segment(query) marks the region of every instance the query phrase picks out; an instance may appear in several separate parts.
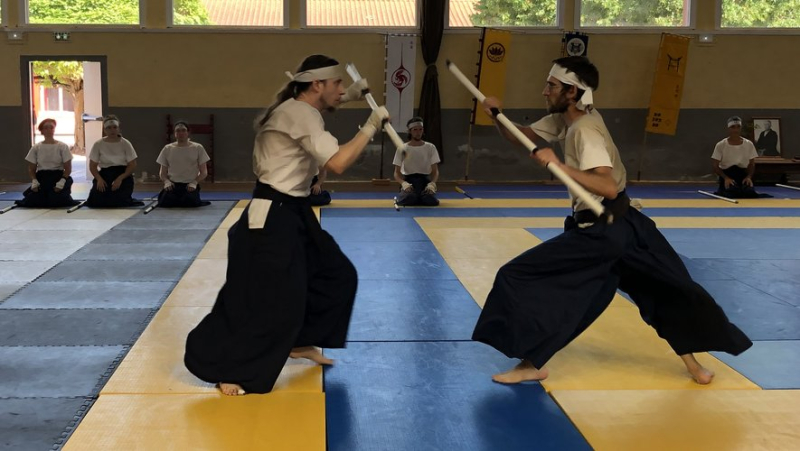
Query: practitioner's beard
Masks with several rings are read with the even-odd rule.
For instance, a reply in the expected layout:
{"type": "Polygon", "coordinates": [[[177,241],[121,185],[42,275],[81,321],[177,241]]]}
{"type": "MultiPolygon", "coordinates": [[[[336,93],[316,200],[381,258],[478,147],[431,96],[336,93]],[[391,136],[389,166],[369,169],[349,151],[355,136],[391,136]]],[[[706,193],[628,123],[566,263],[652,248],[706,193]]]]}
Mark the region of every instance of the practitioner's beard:
{"type": "Polygon", "coordinates": [[[552,114],[559,113],[563,113],[567,112],[569,106],[569,102],[566,97],[566,94],[562,92],[562,93],[558,98],[556,103],[549,105],[548,109],[548,113],[552,114]]]}

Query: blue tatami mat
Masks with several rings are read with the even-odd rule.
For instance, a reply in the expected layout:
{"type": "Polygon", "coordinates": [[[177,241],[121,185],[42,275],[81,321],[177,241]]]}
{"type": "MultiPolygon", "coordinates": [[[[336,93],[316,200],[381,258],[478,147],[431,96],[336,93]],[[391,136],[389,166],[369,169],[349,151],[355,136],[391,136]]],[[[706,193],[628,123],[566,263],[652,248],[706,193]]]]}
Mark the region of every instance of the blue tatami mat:
{"type": "Polygon", "coordinates": [[[704,259],[700,261],[711,269],[726,274],[739,281],[768,294],[782,301],[800,309],[800,268],[800,260],[758,260],[736,259],[704,259]]]}
{"type": "Polygon", "coordinates": [[[691,258],[757,259],[791,259],[800,258],[800,229],[668,229],[659,229],[678,253],[691,258]]]}
{"type": "Polygon", "coordinates": [[[402,279],[411,280],[436,279],[434,280],[456,279],[455,275],[431,242],[427,241],[413,241],[411,242],[386,242],[378,244],[371,242],[343,242],[339,245],[358,270],[359,281],[370,279],[398,280],[402,279]]]}
{"type": "Polygon", "coordinates": [[[753,347],[738,356],[733,356],[723,353],[714,352],[713,355],[764,389],[800,389],[800,340],[784,340],[782,341],[755,341],[753,347]]]}
{"type": "Polygon", "coordinates": [[[415,220],[407,215],[397,215],[393,217],[371,218],[363,218],[355,222],[351,219],[329,216],[330,209],[326,209],[321,218],[321,226],[327,231],[339,242],[357,241],[364,242],[391,242],[428,241],[427,237],[415,220]]]}
{"type": "Polygon", "coordinates": [[[739,281],[733,280],[725,281],[703,281],[702,285],[712,295],[728,316],[730,320],[746,333],[751,340],[800,340],[800,308],[784,302],[764,292],[751,287],[739,281]]]}
{"type": "Polygon", "coordinates": [[[442,342],[434,343],[404,342],[400,343],[350,343],[346,349],[325,351],[327,355],[337,360],[336,365],[325,369],[325,384],[328,451],[366,451],[381,450],[404,451],[439,451],[446,450],[473,451],[587,450],[592,449],[566,416],[538,383],[508,386],[492,383],[491,374],[506,370],[516,363],[487,346],[472,342],[442,342]]]}
{"type": "Polygon", "coordinates": [[[423,341],[470,340],[474,326],[481,310],[458,280],[422,280],[414,281],[404,280],[360,280],[359,286],[348,335],[348,341],[423,341]]]}

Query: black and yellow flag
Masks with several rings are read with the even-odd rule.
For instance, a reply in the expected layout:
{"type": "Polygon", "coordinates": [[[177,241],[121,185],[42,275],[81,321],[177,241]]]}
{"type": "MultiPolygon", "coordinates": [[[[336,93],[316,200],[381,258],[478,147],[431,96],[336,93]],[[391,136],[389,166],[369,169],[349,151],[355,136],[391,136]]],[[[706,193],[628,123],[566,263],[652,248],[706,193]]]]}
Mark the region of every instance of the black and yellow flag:
{"type": "Polygon", "coordinates": [[[675,135],[686,71],[690,37],[668,34],[664,33],[662,37],[656,64],[655,74],[646,127],[646,132],[670,135],[675,135]]]}
{"type": "MultiPolygon", "coordinates": [[[[482,45],[481,54],[479,62],[478,81],[477,85],[480,91],[487,96],[493,96],[502,100],[505,92],[506,64],[508,60],[508,54],[510,47],[511,33],[507,31],[484,28],[481,37],[482,45]]],[[[484,113],[483,108],[478,106],[477,102],[473,109],[473,124],[480,125],[492,125],[493,123],[490,117],[484,113]]]]}

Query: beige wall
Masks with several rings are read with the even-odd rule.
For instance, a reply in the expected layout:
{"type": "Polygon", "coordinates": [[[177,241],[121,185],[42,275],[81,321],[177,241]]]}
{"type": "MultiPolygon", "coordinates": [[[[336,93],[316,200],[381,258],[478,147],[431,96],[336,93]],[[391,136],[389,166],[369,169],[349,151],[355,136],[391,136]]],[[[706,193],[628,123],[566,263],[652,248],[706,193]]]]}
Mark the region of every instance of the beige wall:
{"type": "MultiPolygon", "coordinates": [[[[70,43],[54,43],[51,32],[28,29],[25,41],[19,44],[0,41],[0,106],[21,106],[21,86],[19,63],[21,55],[107,55],[109,105],[117,107],[260,107],[271,102],[272,95],[286,81],[282,71],[293,69],[306,54],[325,53],[344,61],[354,61],[375,87],[383,84],[384,38],[380,33],[324,33],[295,30],[284,33],[192,33],[165,29],[164,0],[150,0],[145,13],[148,30],[108,32],[73,31],[70,43]]],[[[791,108],[800,103],[800,90],[766,95],[765,86],[789,85],[800,68],[797,58],[787,58],[787,49],[795,49],[800,41],[800,36],[718,34],[711,46],[691,45],[682,108],[791,108]]],[[[601,87],[595,97],[600,108],[647,108],[660,35],[634,33],[590,33],[589,55],[601,71],[601,87]]],[[[541,107],[539,94],[551,62],[560,52],[560,34],[530,34],[514,33],[509,54],[506,106],[510,108],[541,107]]],[[[443,62],[448,57],[468,73],[474,71],[478,46],[478,33],[459,32],[444,35],[438,63],[443,108],[471,108],[471,97],[446,71],[443,62]]],[[[713,29],[713,0],[698,0],[698,24],[713,29]]],[[[417,64],[417,98],[420,90],[424,64],[419,50],[417,64]]],[[[298,25],[299,2],[291,6],[291,24],[298,25]]],[[[9,25],[15,24],[16,4],[12,1],[9,7],[9,25]]],[[[572,8],[567,8],[567,23],[571,23],[572,8]]]]}

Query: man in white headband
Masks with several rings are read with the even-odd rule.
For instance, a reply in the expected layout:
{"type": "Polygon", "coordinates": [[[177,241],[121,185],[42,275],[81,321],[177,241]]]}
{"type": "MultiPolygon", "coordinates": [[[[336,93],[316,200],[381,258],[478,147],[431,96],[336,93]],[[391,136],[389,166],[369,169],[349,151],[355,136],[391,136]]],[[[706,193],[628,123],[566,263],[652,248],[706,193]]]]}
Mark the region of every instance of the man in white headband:
{"type": "Polygon", "coordinates": [[[394,166],[394,178],[402,187],[395,203],[399,206],[439,206],[439,201],[436,197],[437,188],[436,184],[439,175],[438,164],[441,162],[436,145],[422,140],[424,129],[422,117],[413,117],[407,123],[410,139],[403,148],[397,149],[393,162],[394,166]]]}
{"type": "Polygon", "coordinates": [[[719,187],[715,194],[731,198],[745,198],[772,197],[765,194],[759,194],[754,190],[752,177],[755,171],[755,159],[758,155],[755,145],[749,140],[741,136],[742,126],[742,121],[740,117],[734,116],[727,119],[728,136],[716,144],[711,157],[712,161],[712,169],[719,177],[719,187]]]}
{"type": "MultiPolygon", "coordinates": [[[[337,61],[324,55],[308,56],[276,97],[276,101],[257,119],[253,163],[257,180],[252,199],[239,220],[228,232],[228,258],[227,279],[212,310],[187,337],[185,363],[188,369],[200,379],[217,384],[225,395],[270,392],[289,357],[308,359],[320,364],[332,364],[317,348],[341,348],[345,345],[357,284],[357,271],[330,234],[323,231],[312,209],[309,197],[313,178],[320,168],[340,175],[359,158],[373,136],[390,116],[383,106],[372,112],[366,122],[349,141],[342,143],[326,130],[322,112],[338,107],[346,93],[342,84],[343,72],[337,61]]],[[[363,83],[354,92],[352,101],[363,96],[363,83]]]]}
{"type": "MultiPolygon", "coordinates": [[[[682,359],[692,378],[699,384],[709,384],[715,375],[694,358],[693,353],[714,350],[738,354],[753,345],[749,339],[730,322],[711,296],[691,278],[682,261],[651,220],[634,208],[625,192],[626,173],[617,148],[599,113],[593,108],[594,94],[599,85],[599,72],[586,57],[565,57],[554,61],[543,92],[549,114],[531,126],[515,126],[534,142],[559,142],[564,152],[565,163],[548,147],[540,147],[531,157],[543,166],[555,164],[600,200],[613,215],[613,224],[599,218],[573,195],[573,212],[566,219],[564,233],[521,254],[499,269],[473,334],[473,339],[490,345],[512,358],[518,358],[522,361],[512,370],[493,376],[494,381],[508,384],[545,379],[549,373],[544,366],[551,357],[589,327],[610,304],[618,288],[627,292],[640,309],[643,317],[682,359]]],[[[491,117],[491,108],[501,108],[497,98],[487,98],[483,105],[491,117]]],[[[503,135],[513,142],[519,143],[502,125],[497,124],[503,135]]]]}
{"type": "Polygon", "coordinates": [[[184,121],[177,121],[173,128],[176,141],[167,145],[161,150],[156,161],[160,166],[159,175],[165,186],[158,196],[158,208],[190,208],[210,205],[209,201],[203,201],[200,197],[200,184],[208,175],[207,164],[210,158],[202,145],[189,139],[189,124],[184,121]]]}

